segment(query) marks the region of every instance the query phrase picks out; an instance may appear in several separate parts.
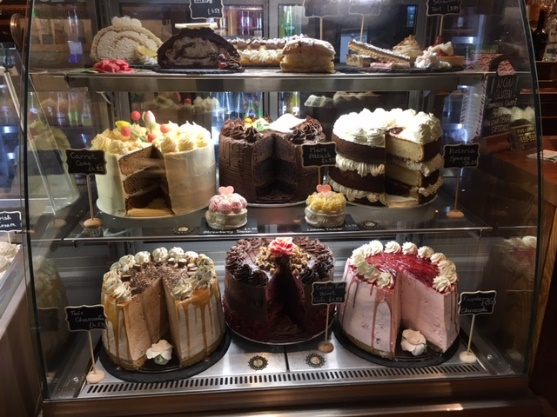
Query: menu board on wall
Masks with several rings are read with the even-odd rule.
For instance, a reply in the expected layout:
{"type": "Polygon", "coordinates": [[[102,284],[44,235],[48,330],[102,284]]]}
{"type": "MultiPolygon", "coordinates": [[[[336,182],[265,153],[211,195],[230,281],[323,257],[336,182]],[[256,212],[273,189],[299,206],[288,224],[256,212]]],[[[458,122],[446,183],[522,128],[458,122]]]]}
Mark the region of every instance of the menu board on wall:
{"type": "Polygon", "coordinates": [[[518,79],[517,75],[507,75],[499,76],[500,75],[488,79],[485,108],[484,111],[482,127],[482,135],[487,136],[501,133],[508,132],[510,128],[511,116],[510,108],[516,106],[518,99],[518,79]]]}

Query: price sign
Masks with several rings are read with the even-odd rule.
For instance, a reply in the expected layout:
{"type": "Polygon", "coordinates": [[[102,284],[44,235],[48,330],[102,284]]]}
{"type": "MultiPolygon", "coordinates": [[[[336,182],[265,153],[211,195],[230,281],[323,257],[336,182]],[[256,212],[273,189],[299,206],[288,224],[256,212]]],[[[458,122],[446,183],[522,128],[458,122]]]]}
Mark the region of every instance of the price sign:
{"type": "Polygon", "coordinates": [[[460,144],[456,145],[444,145],[444,168],[458,168],[477,167],[480,153],[479,152],[479,144],[460,144]]]}
{"type": "Polygon", "coordinates": [[[346,282],[314,282],[312,286],[312,304],[317,305],[341,303],[345,303],[346,289],[346,282]]]}
{"type": "Polygon", "coordinates": [[[459,305],[459,314],[464,315],[491,314],[493,313],[496,299],[496,291],[490,291],[464,292],[460,294],[459,305]]]}
{"type": "Polygon", "coordinates": [[[223,5],[222,0],[190,0],[190,13],[192,19],[211,18],[223,18],[223,5]]]}
{"type": "Polygon", "coordinates": [[[340,0],[304,0],[303,7],[304,5],[304,12],[306,17],[315,17],[338,16],[340,13],[340,0]]]}
{"type": "Polygon", "coordinates": [[[427,9],[426,13],[430,16],[435,15],[442,15],[459,14],[461,6],[462,0],[427,0],[427,9]]]}
{"type": "Polygon", "coordinates": [[[302,145],[302,159],[303,166],[307,167],[312,166],[334,166],[336,162],[336,144],[332,142],[330,143],[324,143],[308,145],[302,145]]]}
{"type": "Polygon", "coordinates": [[[377,1],[371,2],[368,0],[349,0],[349,14],[365,15],[374,16],[380,16],[382,1],[377,1]]]}
{"type": "Polygon", "coordinates": [[[4,231],[8,232],[15,231],[23,231],[22,223],[21,212],[17,211],[12,211],[10,212],[0,212],[0,231],[4,231]]]}
{"type": "Polygon", "coordinates": [[[525,125],[512,128],[511,133],[511,148],[514,150],[526,150],[535,148],[537,144],[537,134],[535,126],[531,124],[525,124],[525,125]]]}
{"type": "Polygon", "coordinates": [[[66,150],[68,172],[71,174],[82,174],[86,175],[95,174],[99,174],[103,175],[106,174],[106,162],[104,156],[104,151],[100,150],[72,149],[66,150]]]}
{"type": "Polygon", "coordinates": [[[71,306],[65,307],[66,316],[66,320],[69,326],[69,331],[80,331],[101,330],[106,328],[106,317],[104,311],[104,307],[101,305],[94,305],[90,306],[86,305],[80,306],[71,306]]]}

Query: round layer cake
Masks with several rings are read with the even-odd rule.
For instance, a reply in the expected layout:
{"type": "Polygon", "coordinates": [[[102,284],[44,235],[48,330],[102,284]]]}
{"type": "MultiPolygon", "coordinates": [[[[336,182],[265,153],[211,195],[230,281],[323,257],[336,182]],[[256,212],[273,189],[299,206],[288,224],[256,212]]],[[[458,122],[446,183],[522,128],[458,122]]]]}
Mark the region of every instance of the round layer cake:
{"type": "Polygon", "coordinates": [[[272,123],[264,119],[253,120],[249,118],[244,120],[239,119],[226,121],[220,133],[219,144],[219,178],[220,184],[231,186],[250,203],[273,204],[294,203],[302,201],[313,191],[319,182],[318,167],[306,167],[303,163],[301,146],[325,142],[325,135],[319,122],[313,118],[299,119],[290,114],[285,114],[272,123]]]}
{"type": "Polygon", "coordinates": [[[232,185],[227,187],[219,187],[219,194],[212,197],[209,202],[209,207],[205,215],[208,224],[211,228],[219,230],[230,230],[239,228],[243,226],[247,223],[247,202],[244,197],[234,192],[232,185]]]}
{"type": "Polygon", "coordinates": [[[307,223],[313,226],[323,228],[339,227],[344,224],[345,218],[346,199],[342,194],[331,190],[331,186],[327,184],[317,186],[317,191],[309,196],[306,201],[307,206],[305,209],[305,219],[307,223]]]}
{"type": "Polygon", "coordinates": [[[347,285],[346,301],[339,309],[339,322],[342,330],[349,340],[361,349],[388,359],[395,359],[397,341],[401,332],[408,329],[422,334],[430,347],[439,352],[445,352],[452,346],[458,336],[459,328],[457,277],[455,264],[443,255],[426,246],[419,248],[411,242],[406,242],[402,246],[393,240],[384,246],[380,241],[375,240],[354,250],[351,257],[347,260],[343,278],[347,285]]]}
{"type": "Polygon", "coordinates": [[[332,281],[333,277],[334,261],[331,250],[317,239],[298,238],[252,238],[239,240],[227,253],[225,267],[225,288],[223,305],[226,320],[230,328],[241,336],[257,342],[286,344],[307,340],[323,332],[328,321],[326,305],[312,305],[312,283],[332,281]]]}
{"type": "Polygon", "coordinates": [[[205,255],[190,251],[186,252],[178,247],[168,250],[162,246],[152,252],[142,251],[134,255],[126,255],[113,265],[103,278],[101,301],[104,307],[106,316],[106,329],[103,333],[103,345],[111,360],[117,365],[125,369],[134,370],[141,368],[147,359],[147,352],[153,345],[169,335],[174,353],[178,358],[181,368],[201,361],[218,347],[224,335],[225,329],[219,284],[215,271],[213,261],[205,255]]]}

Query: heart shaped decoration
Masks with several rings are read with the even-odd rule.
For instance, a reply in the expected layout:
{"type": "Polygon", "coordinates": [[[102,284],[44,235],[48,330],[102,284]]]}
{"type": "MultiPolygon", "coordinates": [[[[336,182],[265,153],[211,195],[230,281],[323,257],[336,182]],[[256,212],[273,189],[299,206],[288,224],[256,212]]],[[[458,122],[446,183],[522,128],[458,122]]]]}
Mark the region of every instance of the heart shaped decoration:
{"type": "Polygon", "coordinates": [[[316,188],[319,193],[323,193],[328,192],[332,190],[331,186],[328,184],[318,184],[316,188]]]}
{"type": "Polygon", "coordinates": [[[230,195],[234,193],[234,187],[232,186],[225,186],[227,187],[220,186],[218,190],[221,195],[230,195]]]}

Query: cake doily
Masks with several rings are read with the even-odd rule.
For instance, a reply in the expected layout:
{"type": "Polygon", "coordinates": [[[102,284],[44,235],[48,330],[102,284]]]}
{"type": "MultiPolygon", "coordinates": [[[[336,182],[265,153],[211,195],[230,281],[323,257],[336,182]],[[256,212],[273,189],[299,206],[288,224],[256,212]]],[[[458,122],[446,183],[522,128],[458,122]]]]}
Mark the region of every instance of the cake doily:
{"type": "Polygon", "coordinates": [[[112,362],[103,346],[101,346],[98,357],[105,370],[114,377],[127,382],[154,383],[171,381],[185,379],[196,375],[208,369],[220,360],[226,354],[231,342],[231,336],[230,331],[226,329],[222,340],[218,347],[209,355],[204,359],[197,363],[187,367],[179,368],[179,360],[173,352],[172,359],[165,365],[157,365],[149,360],[137,371],[131,371],[123,369],[112,362]]]}
{"type": "Polygon", "coordinates": [[[456,354],[460,345],[460,340],[459,336],[446,352],[442,353],[434,351],[429,345],[427,351],[423,354],[418,356],[414,356],[410,353],[402,350],[400,346],[400,334],[398,335],[396,344],[395,359],[391,360],[364,350],[360,348],[350,341],[341,328],[340,324],[335,320],[333,330],[336,338],[341,344],[345,348],[352,353],[361,358],[368,361],[385,367],[402,368],[415,368],[440,365],[448,360],[456,354]]]}

